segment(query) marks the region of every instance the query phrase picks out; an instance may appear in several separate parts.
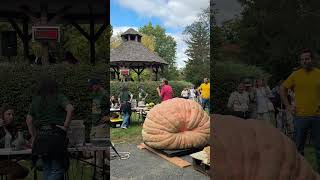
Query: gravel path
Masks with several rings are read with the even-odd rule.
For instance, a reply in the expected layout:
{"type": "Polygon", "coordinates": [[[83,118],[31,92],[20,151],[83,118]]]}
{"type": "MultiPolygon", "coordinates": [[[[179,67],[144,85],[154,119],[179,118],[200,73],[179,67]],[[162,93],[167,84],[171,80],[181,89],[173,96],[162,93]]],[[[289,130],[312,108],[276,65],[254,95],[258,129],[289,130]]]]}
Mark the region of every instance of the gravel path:
{"type": "MultiPolygon", "coordinates": [[[[111,180],[173,180],[209,180],[209,177],[195,170],[194,170],[192,166],[185,168],[180,168],[172,164],[171,163],[147,150],[140,150],[137,148],[137,144],[131,143],[133,144],[115,144],[115,148],[116,148],[118,152],[130,152],[130,158],[126,160],[120,160],[116,159],[111,161],[110,165],[111,171],[111,180]]],[[[191,156],[187,156],[182,159],[192,162],[191,156]]]]}

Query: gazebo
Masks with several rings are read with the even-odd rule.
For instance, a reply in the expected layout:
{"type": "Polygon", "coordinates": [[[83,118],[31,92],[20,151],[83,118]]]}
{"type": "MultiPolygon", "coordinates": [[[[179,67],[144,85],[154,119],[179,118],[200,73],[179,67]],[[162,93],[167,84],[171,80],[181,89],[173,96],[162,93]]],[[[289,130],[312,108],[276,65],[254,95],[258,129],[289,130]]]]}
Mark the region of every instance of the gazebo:
{"type": "MultiPolygon", "coordinates": [[[[56,26],[60,24],[71,24],[87,39],[90,44],[90,62],[95,65],[95,44],[97,40],[110,23],[108,16],[109,8],[109,4],[104,0],[84,0],[80,1],[74,0],[54,0],[56,1],[48,0],[10,0],[1,2],[0,11],[0,21],[4,21],[9,22],[17,33],[19,38],[22,39],[25,59],[29,54],[29,41],[31,40],[32,36],[28,29],[30,29],[29,25],[36,26],[56,26]],[[89,24],[90,26],[89,32],[86,32],[79,24],[89,24]],[[95,30],[95,24],[102,24],[96,32],[95,30]],[[22,26],[19,26],[20,22],[22,26]]],[[[43,44],[43,47],[48,50],[47,44],[43,44]]],[[[44,54],[44,56],[48,56],[48,54],[44,54]]]]}
{"type": "Polygon", "coordinates": [[[141,41],[142,35],[135,30],[130,28],[121,35],[122,40],[122,44],[116,48],[111,50],[110,59],[110,68],[117,74],[119,79],[120,69],[126,68],[132,70],[137,73],[139,80],[141,74],[145,68],[151,68],[156,76],[156,80],[158,80],[158,76],[159,70],[163,70],[164,66],[168,65],[168,63],[156,54],[151,51],[142,45],[141,41]]]}

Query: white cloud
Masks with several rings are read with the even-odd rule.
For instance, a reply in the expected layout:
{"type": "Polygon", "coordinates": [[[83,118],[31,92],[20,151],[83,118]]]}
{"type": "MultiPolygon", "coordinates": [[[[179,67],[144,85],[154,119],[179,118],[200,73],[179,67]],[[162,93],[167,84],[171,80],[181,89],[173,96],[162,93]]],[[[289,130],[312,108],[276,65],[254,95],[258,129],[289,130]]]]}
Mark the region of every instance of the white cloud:
{"type": "Polygon", "coordinates": [[[170,33],[166,33],[169,35],[173,37],[177,43],[177,47],[176,62],[177,66],[179,69],[184,67],[185,65],[185,61],[189,60],[188,59],[188,57],[185,53],[186,49],[187,49],[187,45],[184,41],[184,39],[187,37],[181,33],[174,33],[176,34],[170,33]]]}
{"type": "Polygon", "coordinates": [[[205,8],[209,7],[210,0],[151,0],[134,0],[136,1],[130,0],[116,0],[121,6],[132,10],[136,12],[141,16],[146,17],[156,17],[161,19],[166,27],[177,28],[183,28],[188,25],[192,23],[196,19],[198,14],[205,8]]]}
{"type": "MultiPolygon", "coordinates": [[[[185,66],[185,62],[183,61],[187,61],[188,57],[185,53],[187,46],[183,39],[187,38],[181,33],[167,33],[167,35],[169,35],[173,37],[177,43],[176,56],[176,62],[177,66],[179,69],[184,67],[185,66]]],[[[132,28],[138,31],[138,28],[136,27],[125,26],[122,26],[118,27],[113,27],[113,36],[115,36],[119,34],[124,32],[130,28],[132,28]]]]}

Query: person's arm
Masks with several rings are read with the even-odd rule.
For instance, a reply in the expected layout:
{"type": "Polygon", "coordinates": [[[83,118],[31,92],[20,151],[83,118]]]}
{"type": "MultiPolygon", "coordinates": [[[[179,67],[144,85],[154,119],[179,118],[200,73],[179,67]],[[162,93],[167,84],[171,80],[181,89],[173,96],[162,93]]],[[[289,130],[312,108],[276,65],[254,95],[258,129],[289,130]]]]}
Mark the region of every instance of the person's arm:
{"type": "MultiPolygon", "coordinates": [[[[67,130],[69,127],[71,122],[72,114],[74,110],[74,108],[69,101],[64,95],[60,95],[62,96],[59,96],[60,103],[61,105],[65,110],[67,114],[66,115],[66,116],[63,127],[60,128],[63,128],[65,130],[67,130]]],[[[58,127],[60,127],[59,125],[58,127]]]]}
{"type": "Polygon", "coordinates": [[[159,87],[157,87],[157,90],[159,97],[162,97],[161,92],[159,87]]]}
{"type": "Polygon", "coordinates": [[[64,124],[65,131],[66,130],[69,128],[71,121],[72,114],[74,110],[73,106],[70,104],[69,104],[65,107],[65,111],[67,112],[66,118],[64,124]]]}
{"type": "Polygon", "coordinates": [[[31,102],[29,109],[26,119],[26,123],[28,128],[29,133],[31,136],[31,143],[32,145],[35,138],[36,134],[36,132],[33,122],[33,117],[35,116],[35,112],[32,104],[31,102]]]}
{"type": "Polygon", "coordinates": [[[26,118],[26,122],[28,129],[29,134],[31,135],[31,140],[30,138],[31,144],[33,144],[35,137],[36,133],[33,123],[33,117],[29,114],[31,113],[29,113],[26,118]]]}
{"type": "Polygon", "coordinates": [[[108,107],[109,109],[107,102],[107,98],[108,100],[107,94],[105,94],[105,97],[104,97],[102,102],[101,103],[102,116],[101,121],[102,124],[107,122],[108,118],[108,114],[109,110],[108,107]]]}
{"type": "Polygon", "coordinates": [[[132,102],[133,96],[134,95],[130,92],[129,91],[130,98],[130,102],[132,102]]]}
{"type": "Polygon", "coordinates": [[[198,94],[201,95],[202,85],[200,85],[197,89],[198,94]]]}

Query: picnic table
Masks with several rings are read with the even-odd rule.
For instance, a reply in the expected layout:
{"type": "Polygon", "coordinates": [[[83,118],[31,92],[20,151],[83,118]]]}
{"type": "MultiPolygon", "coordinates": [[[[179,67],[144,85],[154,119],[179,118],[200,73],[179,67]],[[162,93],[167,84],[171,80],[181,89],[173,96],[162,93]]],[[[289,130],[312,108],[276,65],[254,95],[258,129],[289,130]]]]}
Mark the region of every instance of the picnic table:
{"type": "MultiPolygon", "coordinates": [[[[105,161],[103,161],[103,163],[102,167],[98,167],[95,163],[91,163],[84,160],[79,157],[79,152],[93,152],[94,154],[94,162],[96,162],[96,154],[98,151],[102,151],[103,153],[103,159],[105,159],[105,151],[109,150],[110,148],[110,146],[100,147],[101,146],[96,146],[89,144],[87,144],[83,146],[73,147],[68,147],[68,151],[70,155],[69,157],[80,161],[85,163],[93,167],[94,167],[93,178],[94,180],[96,177],[96,168],[100,168],[105,173],[106,168],[105,161]],[[72,153],[77,153],[77,155],[72,155],[72,153]]],[[[23,159],[20,157],[24,157],[33,155],[32,154],[32,149],[13,150],[12,148],[0,148],[0,156],[6,156],[9,158],[7,159],[12,159],[14,157],[19,157],[21,158],[18,159],[23,159]]],[[[34,168],[34,180],[37,180],[37,168],[34,168]]],[[[103,176],[103,179],[105,179],[105,176],[103,176]]]]}

